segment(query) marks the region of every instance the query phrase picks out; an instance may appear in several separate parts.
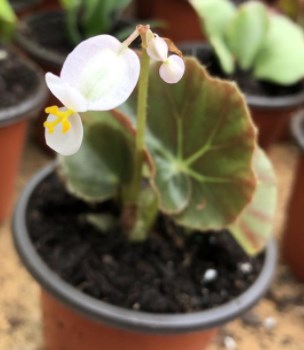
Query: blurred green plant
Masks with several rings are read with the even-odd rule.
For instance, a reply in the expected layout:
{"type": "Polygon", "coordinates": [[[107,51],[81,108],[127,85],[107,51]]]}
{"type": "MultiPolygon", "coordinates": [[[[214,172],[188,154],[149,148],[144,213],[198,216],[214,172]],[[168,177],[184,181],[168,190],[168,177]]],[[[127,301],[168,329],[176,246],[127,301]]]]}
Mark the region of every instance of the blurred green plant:
{"type": "MultiPolygon", "coordinates": [[[[77,44],[82,40],[99,34],[110,33],[113,28],[113,24],[116,24],[121,17],[122,14],[131,2],[131,0],[60,0],[60,3],[65,12],[66,18],[66,22],[69,36],[73,44],[77,44]]],[[[121,32],[117,32],[116,35],[118,38],[122,36],[126,37],[133,31],[134,24],[133,24],[122,29],[121,32]]]]}
{"type": "Polygon", "coordinates": [[[292,84],[303,78],[304,74],[304,37],[302,29],[285,16],[276,13],[258,1],[251,1],[236,8],[229,0],[189,0],[199,16],[201,20],[202,27],[207,35],[209,41],[218,57],[222,68],[225,73],[231,74],[238,68],[245,71],[250,71],[258,79],[269,81],[279,84],[286,85],[292,84]]]}
{"type": "Polygon", "coordinates": [[[5,42],[10,41],[12,38],[16,24],[17,20],[17,18],[8,0],[0,0],[0,41],[5,42]]]}

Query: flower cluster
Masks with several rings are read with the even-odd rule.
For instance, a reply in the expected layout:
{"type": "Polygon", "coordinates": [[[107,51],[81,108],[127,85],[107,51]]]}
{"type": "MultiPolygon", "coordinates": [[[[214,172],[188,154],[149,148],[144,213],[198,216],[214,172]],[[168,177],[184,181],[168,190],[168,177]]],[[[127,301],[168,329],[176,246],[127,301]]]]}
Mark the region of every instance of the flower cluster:
{"type": "Polygon", "coordinates": [[[138,81],[140,72],[140,61],[137,54],[128,47],[137,36],[144,35],[145,44],[143,48],[153,60],[163,62],[159,71],[162,79],[168,83],[176,83],[182,78],[185,68],[183,59],[175,54],[168,57],[168,46],[165,40],[152,33],[148,26],[139,26],[145,29],[143,34],[137,29],[126,41],[122,43],[114,37],[109,35],[99,35],[86,40],[79,44],[68,56],[63,66],[59,77],[51,73],[46,73],[46,83],[52,93],[65,106],[60,108],[54,106],[46,108],[46,113],[50,114],[44,124],[46,142],[50,148],[65,156],[71,155],[77,152],[81,146],[83,135],[83,128],[80,113],[91,111],[104,111],[114,109],[126,101],[133,91],[138,81]]]}

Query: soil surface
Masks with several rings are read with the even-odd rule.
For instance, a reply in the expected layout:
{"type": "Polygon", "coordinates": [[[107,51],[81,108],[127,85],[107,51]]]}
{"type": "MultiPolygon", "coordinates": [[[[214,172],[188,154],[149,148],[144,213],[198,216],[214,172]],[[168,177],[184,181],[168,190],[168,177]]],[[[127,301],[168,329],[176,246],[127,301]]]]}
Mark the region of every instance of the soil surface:
{"type": "MultiPolygon", "coordinates": [[[[98,299],[117,305],[132,309],[158,313],[168,313],[187,312],[207,309],[224,303],[239,295],[253,283],[262,267],[263,259],[262,255],[255,258],[247,257],[232,238],[228,232],[206,233],[195,233],[187,238],[182,229],[162,216],[159,217],[151,235],[147,241],[139,243],[130,243],[118,229],[112,232],[101,232],[85,220],[85,214],[93,210],[85,203],[70,196],[56,176],[52,175],[39,185],[32,198],[28,214],[28,223],[33,241],[39,253],[51,268],[65,280],[84,292],[98,299]]],[[[102,205],[94,211],[113,211],[110,205],[102,205]]]]}
{"type": "Polygon", "coordinates": [[[31,69],[25,65],[21,57],[15,53],[7,50],[2,46],[0,44],[0,109],[2,109],[13,106],[17,104],[30,97],[35,90],[37,86],[37,77],[35,72],[31,69]]]}
{"type": "Polygon", "coordinates": [[[265,81],[255,79],[251,72],[249,71],[236,70],[232,75],[228,75],[223,72],[217,58],[209,45],[195,45],[191,48],[181,48],[184,54],[196,56],[203,65],[205,65],[210,74],[213,76],[237,82],[239,87],[246,95],[266,97],[279,97],[293,95],[299,93],[304,90],[304,82],[302,81],[298,83],[286,86],[280,85],[265,81]]]}

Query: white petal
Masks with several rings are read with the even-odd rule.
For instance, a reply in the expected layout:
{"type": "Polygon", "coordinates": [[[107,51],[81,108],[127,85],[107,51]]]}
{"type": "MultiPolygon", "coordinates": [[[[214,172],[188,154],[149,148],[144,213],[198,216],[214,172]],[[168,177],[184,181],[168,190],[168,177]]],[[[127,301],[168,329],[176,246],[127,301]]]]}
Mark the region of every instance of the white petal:
{"type": "Polygon", "coordinates": [[[184,62],[182,58],[176,55],[171,55],[166,62],[163,63],[160,67],[159,72],[162,79],[166,82],[172,84],[172,83],[176,83],[181,79],[183,75],[185,70],[185,66],[184,62]]]}
{"type": "Polygon", "coordinates": [[[66,83],[62,81],[62,79],[55,75],[51,73],[46,73],[45,77],[46,83],[48,87],[52,93],[62,104],[68,108],[78,112],[83,112],[87,111],[88,106],[87,102],[80,92],[66,83]]]}
{"type": "MultiPolygon", "coordinates": [[[[83,137],[83,127],[81,119],[79,114],[75,112],[69,119],[71,126],[70,130],[65,133],[62,133],[62,125],[58,124],[55,128],[54,133],[50,133],[46,128],[45,131],[45,137],[47,145],[52,149],[58,153],[64,156],[68,156],[76,153],[79,149],[81,145],[83,137]]],[[[47,119],[47,121],[52,121],[56,119],[55,115],[50,114],[47,119]]],[[[63,107],[59,110],[65,110],[63,107]]]]}
{"type": "Polygon", "coordinates": [[[135,52],[126,47],[115,38],[109,35],[100,35],[88,39],[79,44],[66,59],[61,72],[61,77],[64,82],[80,91],[89,103],[89,110],[107,110],[115,108],[127,100],[134,89],[138,80],[140,68],[139,60],[135,52]]]}
{"type": "Polygon", "coordinates": [[[163,39],[158,36],[154,36],[148,43],[147,48],[147,52],[148,54],[153,60],[158,61],[165,61],[167,60],[168,52],[168,48],[167,44],[164,39],[163,39]]]}

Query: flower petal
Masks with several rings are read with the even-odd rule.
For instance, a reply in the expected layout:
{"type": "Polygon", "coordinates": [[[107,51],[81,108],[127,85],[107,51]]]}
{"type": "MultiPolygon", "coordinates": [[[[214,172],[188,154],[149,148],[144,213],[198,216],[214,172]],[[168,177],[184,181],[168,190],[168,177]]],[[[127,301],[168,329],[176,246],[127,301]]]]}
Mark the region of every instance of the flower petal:
{"type": "Polygon", "coordinates": [[[176,55],[171,55],[166,62],[163,63],[160,67],[159,72],[162,79],[166,82],[172,84],[172,83],[176,83],[181,79],[183,75],[185,70],[185,66],[184,62],[182,58],[176,55]]]}
{"type": "Polygon", "coordinates": [[[147,47],[147,52],[148,54],[153,60],[158,61],[166,61],[168,56],[168,46],[164,39],[160,38],[158,35],[154,35],[152,39],[149,40],[147,47]]]}
{"type": "Polygon", "coordinates": [[[64,105],[68,108],[78,112],[84,112],[87,110],[88,106],[87,102],[80,92],[76,89],[66,83],[62,81],[62,79],[55,75],[51,73],[46,73],[45,77],[46,83],[48,87],[54,96],[64,105]]]}
{"type": "MultiPolygon", "coordinates": [[[[55,128],[54,132],[50,133],[46,128],[45,131],[45,137],[47,145],[52,149],[58,153],[64,156],[68,156],[73,154],[77,152],[81,145],[83,137],[83,127],[81,119],[79,114],[75,112],[69,119],[71,126],[70,130],[65,133],[62,132],[62,125],[58,124],[55,128]]],[[[47,119],[48,122],[51,122],[57,119],[54,115],[50,114],[47,119]]],[[[66,110],[66,108],[62,108],[59,110],[66,110]]]]}
{"type": "Polygon", "coordinates": [[[88,39],[79,44],[66,59],[61,72],[61,77],[64,82],[80,91],[87,101],[89,110],[109,110],[114,108],[126,101],[134,89],[138,80],[140,68],[139,60],[135,52],[125,46],[115,38],[109,35],[100,35],[88,39]]]}

